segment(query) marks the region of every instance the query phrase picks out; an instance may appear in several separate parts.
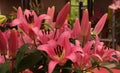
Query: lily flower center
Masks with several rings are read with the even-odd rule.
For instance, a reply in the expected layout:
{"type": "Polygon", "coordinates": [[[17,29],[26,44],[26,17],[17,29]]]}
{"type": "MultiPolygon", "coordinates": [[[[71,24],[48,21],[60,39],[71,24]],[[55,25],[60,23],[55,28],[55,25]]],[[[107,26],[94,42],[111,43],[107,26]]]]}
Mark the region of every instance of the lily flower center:
{"type": "Polygon", "coordinates": [[[30,25],[31,28],[33,25],[34,20],[34,16],[29,14],[29,16],[28,18],[25,14],[25,18],[26,20],[30,25]]]}
{"type": "Polygon", "coordinates": [[[56,55],[55,57],[57,60],[61,60],[64,56],[65,51],[63,50],[63,46],[57,45],[55,49],[54,47],[54,51],[56,55]]]}
{"type": "Polygon", "coordinates": [[[33,23],[34,21],[34,16],[29,14],[29,16],[28,18],[25,14],[25,19],[26,19],[28,23],[33,23]]]}
{"type": "Polygon", "coordinates": [[[45,35],[49,35],[50,34],[50,30],[48,29],[46,30],[42,30],[42,34],[45,35]]]}

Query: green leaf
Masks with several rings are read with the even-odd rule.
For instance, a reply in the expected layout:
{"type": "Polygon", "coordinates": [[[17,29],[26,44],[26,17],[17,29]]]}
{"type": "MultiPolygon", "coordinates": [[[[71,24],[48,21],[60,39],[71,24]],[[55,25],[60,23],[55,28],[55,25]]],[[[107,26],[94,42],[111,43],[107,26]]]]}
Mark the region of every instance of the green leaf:
{"type": "MultiPolygon", "coordinates": [[[[37,67],[38,63],[39,65],[43,65],[45,63],[46,63],[47,60],[46,59],[46,54],[43,52],[36,49],[30,49],[28,48],[30,44],[26,44],[22,46],[19,50],[16,57],[15,71],[17,73],[29,68],[31,69],[35,67],[33,66],[37,67]],[[44,63],[43,62],[44,60],[44,63]]],[[[45,66],[46,65],[48,64],[45,64],[45,66]]]]}
{"type": "Polygon", "coordinates": [[[17,65],[22,59],[26,51],[28,50],[29,44],[26,44],[22,46],[17,53],[16,60],[16,67],[17,65]]]}
{"type": "MultiPolygon", "coordinates": [[[[31,51],[32,53],[29,54],[23,57],[22,60],[19,61],[19,63],[17,64],[17,72],[20,72],[28,68],[30,68],[32,67],[35,65],[40,61],[41,57],[40,58],[41,54],[40,51],[38,51],[36,50],[36,51],[35,50],[31,51]],[[34,52],[33,52],[34,51],[34,52]]],[[[30,52],[30,51],[29,52],[30,52]]]]}
{"type": "Polygon", "coordinates": [[[73,71],[70,69],[65,69],[68,68],[72,68],[72,63],[69,59],[64,65],[63,67],[62,65],[62,73],[71,73],[73,71]]]}
{"type": "Polygon", "coordinates": [[[60,70],[59,69],[55,69],[52,73],[60,73],[60,70]]]}
{"type": "Polygon", "coordinates": [[[7,73],[9,70],[9,63],[11,62],[8,61],[4,63],[5,64],[0,65],[0,73],[7,73]]]}

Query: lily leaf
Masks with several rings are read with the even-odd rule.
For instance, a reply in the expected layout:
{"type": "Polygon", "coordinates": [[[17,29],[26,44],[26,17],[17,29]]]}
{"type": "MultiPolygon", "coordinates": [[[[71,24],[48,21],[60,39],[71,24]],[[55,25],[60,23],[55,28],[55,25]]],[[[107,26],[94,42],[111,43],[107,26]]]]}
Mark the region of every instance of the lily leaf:
{"type": "Polygon", "coordinates": [[[26,51],[28,50],[29,44],[26,44],[22,46],[19,50],[16,57],[16,67],[17,65],[22,59],[26,51]]]}
{"type": "Polygon", "coordinates": [[[4,64],[0,65],[0,73],[8,73],[9,71],[9,67],[10,61],[5,62],[4,64]]]}
{"type": "Polygon", "coordinates": [[[28,68],[30,68],[37,64],[40,60],[41,59],[40,55],[41,57],[41,53],[40,52],[36,50],[36,52],[34,49],[34,53],[32,53],[26,56],[18,63],[17,67],[17,71],[20,72],[28,68]]]}
{"type": "MultiPolygon", "coordinates": [[[[45,53],[36,49],[30,49],[28,48],[30,44],[26,44],[22,46],[19,50],[16,57],[15,71],[16,72],[20,72],[24,70],[29,68],[30,69],[34,68],[34,66],[38,67],[35,65],[39,64],[40,65],[39,66],[44,64],[46,61],[46,55],[44,54],[45,53]],[[44,60],[43,59],[43,56],[45,58],[44,63],[40,61],[44,60]],[[39,62],[40,62],[41,63],[39,63],[39,62]]],[[[47,65],[46,63],[45,65],[47,65]]]]}

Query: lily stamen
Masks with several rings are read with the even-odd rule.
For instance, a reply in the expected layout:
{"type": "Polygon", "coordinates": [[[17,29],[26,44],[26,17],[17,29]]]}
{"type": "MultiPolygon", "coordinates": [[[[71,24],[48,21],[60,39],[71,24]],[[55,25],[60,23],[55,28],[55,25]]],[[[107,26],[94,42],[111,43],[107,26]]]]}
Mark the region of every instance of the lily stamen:
{"type": "Polygon", "coordinates": [[[27,22],[31,24],[32,23],[34,22],[34,16],[29,14],[29,16],[28,18],[25,14],[25,18],[27,22]]]}
{"type": "Polygon", "coordinates": [[[63,45],[62,47],[59,45],[58,44],[56,48],[54,48],[54,50],[55,54],[58,55],[59,58],[62,54],[63,50],[63,45]]]}
{"type": "Polygon", "coordinates": [[[43,35],[47,35],[50,34],[50,30],[49,29],[47,30],[42,30],[43,35]]]}

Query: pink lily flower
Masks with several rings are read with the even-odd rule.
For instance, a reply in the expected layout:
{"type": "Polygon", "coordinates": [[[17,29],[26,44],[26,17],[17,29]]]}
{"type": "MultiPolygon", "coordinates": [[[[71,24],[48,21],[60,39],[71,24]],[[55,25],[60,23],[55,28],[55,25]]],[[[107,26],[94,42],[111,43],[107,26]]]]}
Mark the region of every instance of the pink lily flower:
{"type": "Polygon", "coordinates": [[[91,66],[90,59],[89,55],[84,53],[78,53],[80,52],[76,53],[77,59],[77,60],[74,64],[75,68],[81,70],[83,70],[89,68],[91,66]]]}
{"type": "Polygon", "coordinates": [[[50,8],[51,7],[48,8],[47,15],[50,16],[50,19],[46,19],[45,23],[49,24],[47,25],[49,26],[54,30],[55,29],[59,30],[58,29],[64,30],[65,28],[65,30],[69,28],[67,28],[65,27],[69,25],[66,19],[68,14],[69,14],[70,7],[70,3],[68,2],[60,11],[57,16],[55,23],[54,20],[53,16],[54,18],[55,7],[54,6],[50,8]],[[62,29],[61,28],[62,26],[62,29]]]}
{"type": "Polygon", "coordinates": [[[15,57],[16,54],[18,49],[19,44],[17,43],[19,43],[18,40],[19,36],[18,38],[18,31],[16,30],[8,30],[4,32],[2,32],[0,31],[1,38],[0,39],[1,39],[0,43],[1,41],[0,48],[2,52],[1,54],[10,55],[8,56],[12,55],[10,56],[15,57]],[[3,42],[3,40],[4,40],[4,41],[3,42]],[[3,44],[4,44],[4,45],[3,46],[3,44]],[[5,50],[2,50],[3,49],[5,50]],[[9,53],[8,54],[8,52],[9,52],[9,53]]]}
{"type": "Polygon", "coordinates": [[[75,68],[82,70],[86,69],[92,66],[90,62],[91,54],[91,48],[94,42],[95,41],[91,41],[87,43],[84,47],[85,48],[80,48],[80,46],[77,47],[79,47],[79,51],[75,52],[77,59],[77,60],[74,64],[75,68]]]}
{"type": "Polygon", "coordinates": [[[72,30],[72,37],[77,38],[78,40],[78,37],[80,41],[84,44],[86,44],[88,41],[90,37],[91,23],[89,22],[88,15],[88,10],[85,10],[83,13],[83,17],[81,22],[81,26],[79,20],[80,19],[76,19],[75,24],[72,30]]]}
{"type": "Polygon", "coordinates": [[[61,35],[57,41],[53,40],[51,40],[47,43],[49,44],[45,44],[38,47],[38,50],[41,50],[46,52],[51,59],[50,63],[49,61],[48,69],[48,73],[52,73],[54,69],[57,64],[62,66],[63,65],[65,64],[67,60],[72,60],[70,61],[75,62],[76,61],[75,52],[74,54],[75,50],[75,46],[74,48],[73,46],[69,41],[70,36],[70,32],[67,31],[62,34],[61,35]]]}
{"type": "MultiPolygon", "coordinates": [[[[78,19],[76,19],[75,24],[72,30],[72,33],[71,34],[73,38],[78,38],[76,39],[80,38],[79,39],[82,43],[84,45],[88,42],[90,38],[91,26],[91,22],[89,22],[88,15],[88,10],[85,10],[83,13],[83,17],[81,22],[81,26],[78,19]]],[[[107,14],[104,14],[100,20],[99,20],[94,29],[92,33],[92,34],[97,35],[100,33],[103,28],[104,25],[107,18],[107,14]]]]}
{"type": "Polygon", "coordinates": [[[99,61],[109,61],[107,60],[111,61],[113,60],[117,61],[117,59],[113,57],[115,54],[115,50],[104,46],[103,42],[100,42],[98,36],[96,36],[96,39],[93,51],[92,55],[94,59],[95,57],[98,58],[99,61]]]}
{"type": "Polygon", "coordinates": [[[40,43],[42,44],[46,44],[49,40],[54,39],[57,37],[58,31],[58,29],[56,34],[55,32],[55,22],[53,21],[54,17],[55,7],[54,6],[50,8],[50,6],[47,11],[47,15],[50,16],[50,19],[46,19],[45,21],[45,25],[44,23],[45,28],[40,30],[36,32],[38,35],[38,41],[42,42],[40,43]],[[56,37],[53,36],[57,35],[56,36],[56,37]]]}
{"type": "Polygon", "coordinates": [[[55,28],[54,30],[55,24],[54,26],[55,22],[53,22],[54,17],[53,19],[54,15],[55,9],[54,5],[51,9],[49,6],[47,13],[47,14],[49,17],[49,19],[45,19],[44,29],[39,30],[39,28],[37,32],[35,28],[35,30],[38,37],[39,38],[37,38],[40,43],[41,41],[41,44],[46,44],[49,40],[54,39],[55,28]]]}
{"type": "Polygon", "coordinates": [[[120,0],[113,0],[113,4],[109,5],[109,8],[113,10],[115,10],[120,9],[120,0]]]}
{"type": "Polygon", "coordinates": [[[11,25],[12,26],[18,25],[22,24],[29,25],[29,27],[36,27],[40,28],[41,24],[43,19],[49,19],[49,16],[45,14],[43,14],[39,16],[38,17],[34,11],[27,10],[27,8],[24,12],[24,14],[21,8],[20,6],[18,9],[17,16],[18,17],[14,20],[13,21],[11,25]]]}
{"type": "Polygon", "coordinates": [[[67,3],[61,10],[58,15],[57,18],[56,22],[53,21],[54,17],[53,19],[54,15],[55,9],[54,5],[51,9],[49,6],[47,13],[48,16],[50,16],[50,19],[46,19],[45,22],[45,30],[40,31],[42,30],[40,30],[38,37],[39,35],[39,39],[40,41],[45,43],[51,39],[53,39],[57,40],[61,34],[65,31],[71,30],[68,28],[69,23],[68,25],[66,18],[68,13],[70,9],[70,3],[67,3]],[[49,34],[44,34],[47,32],[49,32],[49,34]],[[59,28],[58,30],[58,25],[60,25],[59,28]],[[46,29],[47,27],[47,31],[46,29]]]}
{"type": "Polygon", "coordinates": [[[103,15],[96,25],[92,33],[92,34],[97,35],[100,33],[104,26],[107,18],[108,13],[107,15],[107,13],[103,15]]]}
{"type": "Polygon", "coordinates": [[[17,25],[28,35],[33,39],[36,38],[37,34],[34,33],[37,31],[32,29],[36,28],[40,29],[42,22],[43,19],[49,19],[49,16],[45,14],[43,14],[39,16],[38,17],[34,11],[27,10],[27,8],[24,12],[24,15],[20,6],[18,9],[17,18],[14,20],[13,21],[11,26],[17,25]]]}
{"type": "Polygon", "coordinates": [[[50,30],[41,30],[39,31],[38,32],[38,38],[37,38],[39,42],[40,40],[41,44],[46,44],[49,40],[54,39],[54,32],[50,30]]]}
{"type": "Polygon", "coordinates": [[[40,44],[46,44],[49,40],[54,39],[54,40],[58,40],[58,39],[63,32],[68,31],[70,30],[66,28],[68,27],[67,26],[65,26],[59,29],[57,29],[57,32],[54,28],[53,30],[48,28],[49,29],[42,29],[36,32],[37,36],[39,37],[36,39],[40,42],[42,43],[40,44]]]}

